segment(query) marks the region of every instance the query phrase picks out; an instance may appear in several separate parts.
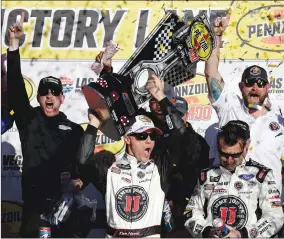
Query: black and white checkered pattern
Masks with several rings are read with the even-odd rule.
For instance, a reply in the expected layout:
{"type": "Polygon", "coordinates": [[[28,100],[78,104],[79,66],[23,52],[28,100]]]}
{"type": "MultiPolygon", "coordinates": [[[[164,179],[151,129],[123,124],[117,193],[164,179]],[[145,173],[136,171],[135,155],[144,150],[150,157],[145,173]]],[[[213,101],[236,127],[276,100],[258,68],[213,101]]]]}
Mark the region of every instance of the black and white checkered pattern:
{"type": "Polygon", "coordinates": [[[164,29],[159,33],[155,40],[155,44],[154,47],[155,51],[154,52],[154,56],[153,60],[159,60],[166,56],[169,51],[171,50],[172,36],[172,35],[168,33],[171,32],[173,33],[174,27],[173,23],[168,23],[168,25],[165,25],[164,29]]]}
{"type": "Polygon", "coordinates": [[[186,81],[191,79],[196,75],[191,71],[187,70],[182,67],[184,66],[176,65],[167,72],[164,78],[164,81],[168,83],[170,85],[174,87],[185,82],[186,81]]]}

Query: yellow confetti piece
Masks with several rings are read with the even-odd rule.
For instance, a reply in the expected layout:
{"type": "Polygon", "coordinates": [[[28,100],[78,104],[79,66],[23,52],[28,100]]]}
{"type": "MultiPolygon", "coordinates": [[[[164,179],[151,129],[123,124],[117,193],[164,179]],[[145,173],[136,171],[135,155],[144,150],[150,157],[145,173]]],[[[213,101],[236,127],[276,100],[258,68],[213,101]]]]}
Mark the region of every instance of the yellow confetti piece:
{"type": "MultiPolygon", "coordinates": [[[[189,201],[189,198],[186,197],[185,199],[188,201],[189,201]]],[[[284,160],[284,155],[283,158],[284,160]]]]}
{"type": "Polygon", "coordinates": [[[149,1],[147,1],[146,5],[149,6],[151,2],[149,1]]]}
{"type": "Polygon", "coordinates": [[[119,4],[117,5],[116,6],[116,7],[121,9],[123,7],[119,4]]]}
{"type": "Polygon", "coordinates": [[[231,25],[233,27],[235,27],[237,23],[236,22],[232,22],[231,25]]]}
{"type": "Polygon", "coordinates": [[[253,146],[251,146],[250,145],[249,150],[252,150],[253,148],[253,146]]]}
{"type": "Polygon", "coordinates": [[[174,164],[172,165],[176,167],[176,164],[174,164]]]}
{"type": "Polygon", "coordinates": [[[240,29],[240,33],[243,34],[246,32],[242,29],[240,29]]]}
{"type": "Polygon", "coordinates": [[[164,52],[166,51],[164,46],[161,44],[160,47],[161,51],[164,52]]]}
{"type": "Polygon", "coordinates": [[[104,15],[108,12],[104,9],[100,10],[102,11],[102,15],[103,13],[104,15]]]}
{"type": "Polygon", "coordinates": [[[9,112],[12,117],[14,115],[14,111],[12,110],[9,112]]]}
{"type": "Polygon", "coordinates": [[[278,66],[275,64],[269,64],[268,67],[275,68],[278,66]]]}
{"type": "Polygon", "coordinates": [[[281,158],[281,160],[284,160],[284,154],[281,158]]]}
{"type": "Polygon", "coordinates": [[[168,32],[168,36],[172,36],[173,33],[172,32],[168,32]]]}
{"type": "Polygon", "coordinates": [[[268,59],[266,58],[268,58],[267,52],[264,52],[263,54],[264,58],[268,59]]]}
{"type": "Polygon", "coordinates": [[[270,81],[274,81],[275,79],[272,75],[270,78],[270,81]]]}

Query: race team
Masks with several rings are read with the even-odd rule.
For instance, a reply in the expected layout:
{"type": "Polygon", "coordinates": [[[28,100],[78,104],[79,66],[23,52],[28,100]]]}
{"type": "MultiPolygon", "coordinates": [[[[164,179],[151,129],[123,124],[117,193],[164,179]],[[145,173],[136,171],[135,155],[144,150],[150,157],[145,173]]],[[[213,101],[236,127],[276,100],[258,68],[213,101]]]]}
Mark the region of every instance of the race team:
{"type": "MultiPolygon", "coordinates": [[[[71,192],[79,192],[91,182],[105,199],[105,210],[97,212],[96,227],[105,229],[107,237],[221,237],[213,225],[214,219],[222,219],[228,231],[225,237],[234,238],[247,238],[283,236],[284,217],[281,196],[283,181],[282,176],[284,152],[284,118],[269,100],[268,91],[270,87],[266,70],[256,65],[249,66],[244,71],[238,85],[243,97],[231,92],[218,70],[221,39],[228,22],[223,18],[215,18],[214,25],[217,45],[209,59],[205,64],[205,72],[209,93],[208,97],[219,118],[219,128],[215,144],[209,147],[204,138],[197,134],[187,120],[188,104],[154,74],[149,76],[146,87],[152,97],[149,102],[150,112],[140,109],[135,117],[136,121],[129,128],[124,136],[127,152],[119,158],[109,152],[99,155],[94,155],[97,133],[103,123],[92,113],[88,113],[89,123],[84,133],[80,125],[73,123],[59,109],[65,98],[61,82],[58,78],[49,76],[40,80],[37,93],[38,107],[31,107],[26,91],[21,71],[19,47],[19,39],[24,34],[23,27],[24,14],[20,21],[11,25],[8,32],[9,46],[7,53],[7,72],[2,68],[2,79],[6,76],[7,87],[2,83],[2,95],[7,98],[2,104],[2,135],[15,122],[19,132],[23,157],[22,184],[23,212],[20,237],[38,237],[39,227],[50,226],[39,217],[50,205],[50,200],[60,193],[60,172],[70,172],[72,179],[69,186],[71,192]],[[13,114],[6,113],[12,110],[13,114]]],[[[83,233],[69,226],[60,228],[51,227],[52,237],[87,237],[88,230],[83,233]]],[[[104,63],[104,72],[112,72],[111,59],[104,63]]],[[[102,56],[101,52],[97,57],[98,62],[102,56]]]]}

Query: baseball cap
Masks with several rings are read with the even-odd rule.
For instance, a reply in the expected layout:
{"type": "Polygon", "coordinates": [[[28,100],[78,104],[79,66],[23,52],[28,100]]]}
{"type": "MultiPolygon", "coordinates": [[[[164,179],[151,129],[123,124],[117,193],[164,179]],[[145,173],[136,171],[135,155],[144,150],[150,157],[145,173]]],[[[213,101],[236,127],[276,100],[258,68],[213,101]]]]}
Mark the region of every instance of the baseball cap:
{"type": "Polygon", "coordinates": [[[246,68],[243,73],[242,76],[242,82],[247,79],[254,78],[258,79],[259,78],[263,79],[264,80],[268,83],[268,77],[267,73],[265,69],[261,67],[256,65],[252,65],[252,66],[246,68]]]}
{"type": "Polygon", "coordinates": [[[162,135],[163,133],[159,128],[155,127],[153,121],[148,117],[144,115],[137,115],[136,117],[135,115],[135,120],[136,120],[134,124],[127,130],[125,135],[128,135],[134,133],[141,133],[146,131],[150,129],[153,129],[158,135],[162,135]]]}
{"type": "Polygon", "coordinates": [[[45,87],[45,88],[54,89],[59,91],[63,91],[63,87],[62,86],[61,80],[57,78],[52,76],[47,76],[49,77],[42,78],[40,81],[38,88],[38,90],[45,87]]]}

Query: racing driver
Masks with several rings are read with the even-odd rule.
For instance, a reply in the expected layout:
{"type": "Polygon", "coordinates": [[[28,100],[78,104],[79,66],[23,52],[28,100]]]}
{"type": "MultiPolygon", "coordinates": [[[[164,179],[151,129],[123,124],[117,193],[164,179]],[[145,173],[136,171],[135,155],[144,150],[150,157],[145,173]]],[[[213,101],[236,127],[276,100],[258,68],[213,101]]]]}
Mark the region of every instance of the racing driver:
{"type": "Polygon", "coordinates": [[[272,170],[250,159],[245,160],[250,141],[249,125],[239,120],[229,122],[221,128],[217,138],[220,164],[210,169],[206,169],[201,172],[198,184],[193,195],[189,201],[185,211],[186,220],[185,225],[193,237],[217,237],[217,231],[212,225],[214,219],[222,219],[229,231],[226,237],[233,238],[240,238],[271,237],[277,233],[281,228],[284,222],[284,216],[280,199],[280,193],[276,186],[272,170]]]}
{"type": "MultiPolygon", "coordinates": [[[[111,155],[107,156],[102,160],[96,160],[96,165],[94,169],[92,182],[101,193],[105,194],[107,221],[106,237],[160,237],[161,231],[161,226],[164,202],[170,183],[172,169],[178,164],[177,159],[174,155],[180,144],[176,136],[173,143],[174,147],[170,147],[168,156],[164,155],[154,160],[150,160],[150,156],[155,144],[156,138],[163,133],[160,129],[155,127],[151,119],[144,115],[137,115],[135,123],[126,131],[124,138],[126,145],[126,152],[122,158],[113,163],[109,168],[108,164],[101,161],[110,161],[111,155]]],[[[148,78],[147,88],[153,97],[157,99],[163,111],[168,117],[173,119],[173,127],[177,129],[172,132],[179,135],[180,129],[176,126],[185,127],[180,114],[171,103],[164,95],[163,82],[156,77],[148,78]]],[[[101,124],[102,124],[95,115],[89,114],[90,121],[85,132],[81,142],[81,149],[78,156],[81,164],[85,164],[91,158],[93,158],[93,150],[95,146],[97,131],[101,124]]]]}

